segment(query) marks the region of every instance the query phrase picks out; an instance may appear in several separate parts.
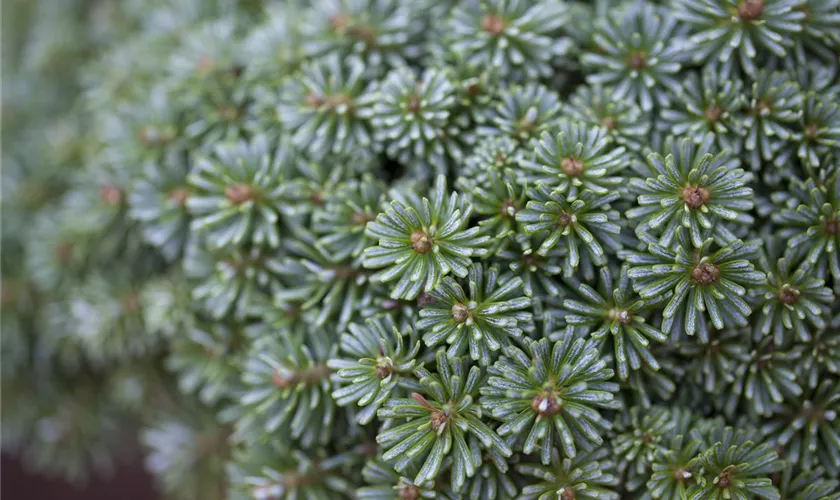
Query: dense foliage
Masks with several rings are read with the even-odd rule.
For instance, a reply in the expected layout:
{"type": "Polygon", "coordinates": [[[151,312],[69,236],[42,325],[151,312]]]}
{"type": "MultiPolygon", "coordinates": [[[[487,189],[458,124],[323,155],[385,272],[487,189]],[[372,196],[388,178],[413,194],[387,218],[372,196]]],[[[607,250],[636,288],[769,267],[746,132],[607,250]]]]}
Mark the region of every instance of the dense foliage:
{"type": "Polygon", "coordinates": [[[133,432],[165,497],[175,499],[641,499],[840,500],[840,0],[110,0],[3,2],[2,446],[38,470],[80,481],[125,457],[133,432]]]}

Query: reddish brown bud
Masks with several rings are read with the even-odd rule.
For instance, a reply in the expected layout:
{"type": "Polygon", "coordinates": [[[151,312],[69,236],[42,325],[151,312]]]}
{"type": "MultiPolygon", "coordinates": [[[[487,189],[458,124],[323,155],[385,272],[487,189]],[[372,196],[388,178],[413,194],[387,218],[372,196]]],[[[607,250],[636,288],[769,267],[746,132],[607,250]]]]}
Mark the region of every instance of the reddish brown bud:
{"type": "Polygon", "coordinates": [[[218,107],[218,112],[222,119],[226,121],[235,121],[239,116],[239,110],[233,105],[226,104],[218,107]]]}
{"type": "Polygon", "coordinates": [[[506,26],[506,23],[504,19],[500,17],[495,15],[490,14],[485,16],[481,19],[481,29],[486,32],[493,36],[499,36],[503,33],[506,26]]]}
{"type": "Polygon", "coordinates": [[[625,325],[632,323],[633,317],[632,313],[629,311],[621,309],[613,309],[610,313],[611,318],[616,321],[620,324],[625,325]]]}
{"type": "Polygon", "coordinates": [[[683,483],[687,481],[691,477],[691,473],[686,469],[681,467],[674,468],[673,474],[674,480],[678,483],[683,483]]]}
{"type": "Polygon", "coordinates": [[[376,44],[376,32],[370,26],[364,25],[355,25],[347,28],[347,35],[352,38],[364,42],[367,47],[374,47],[376,44]]]}
{"type": "Polygon", "coordinates": [[[708,123],[714,123],[718,121],[722,118],[724,112],[722,108],[715,104],[714,104],[708,108],[704,111],[704,116],[708,123]]]}
{"type": "Polygon", "coordinates": [[[560,167],[563,172],[567,175],[571,177],[576,177],[582,175],[585,169],[585,164],[578,159],[573,157],[563,158],[560,163],[560,167]]]}
{"type": "Polygon", "coordinates": [[[512,199],[505,199],[500,206],[499,211],[500,215],[504,218],[510,218],[514,217],[510,214],[510,209],[513,209],[514,214],[518,209],[518,205],[516,201],[512,199]]]}
{"type": "Polygon", "coordinates": [[[696,266],[691,272],[691,278],[696,282],[702,285],[708,285],[716,282],[720,274],[720,270],[716,265],[709,263],[704,263],[696,266]]]}
{"type": "Polygon", "coordinates": [[[630,54],[628,58],[628,65],[631,69],[639,71],[645,68],[646,64],[646,53],[642,52],[635,51],[630,54]]]}
{"type": "Polygon", "coordinates": [[[572,222],[572,217],[568,214],[564,212],[561,212],[558,216],[557,218],[556,225],[560,227],[568,227],[572,222]]]}
{"type": "Polygon", "coordinates": [[[462,323],[466,321],[470,316],[470,312],[468,307],[461,303],[457,303],[452,306],[452,317],[454,321],[458,323],[462,323]]]}
{"type": "Polygon", "coordinates": [[[721,489],[725,489],[729,487],[731,483],[731,478],[729,470],[725,469],[718,474],[717,478],[717,482],[716,486],[721,489]]]}
{"type": "Polygon", "coordinates": [[[99,194],[100,194],[100,198],[105,204],[114,206],[122,203],[124,193],[122,189],[116,186],[110,185],[105,185],[100,187],[99,194]]]}
{"type": "Polygon", "coordinates": [[[799,299],[799,292],[794,288],[790,287],[786,285],[779,292],[778,297],[780,302],[787,305],[792,305],[796,303],[799,299]]]}
{"type": "Polygon", "coordinates": [[[398,498],[401,500],[416,500],[420,499],[420,491],[418,487],[412,484],[406,484],[401,479],[396,488],[398,493],[398,498]]]}
{"type": "Polygon", "coordinates": [[[323,99],[314,92],[309,92],[304,98],[304,102],[306,106],[311,107],[319,107],[324,104],[323,99]]]}
{"type": "Polygon", "coordinates": [[[235,184],[225,187],[224,193],[229,202],[235,205],[239,205],[253,199],[254,193],[253,189],[250,185],[244,184],[235,184]]]}
{"type": "Polygon", "coordinates": [[[391,375],[394,371],[393,367],[388,363],[379,363],[375,368],[375,373],[378,378],[384,379],[391,375]]]}
{"type": "Polygon", "coordinates": [[[432,430],[436,432],[444,428],[448,420],[448,416],[442,411],[438,410],[433,412],[430,416],[430,425],[432,430]]]}
{"type": "Polygon", "coordinates": [[[332,30],[337,31],[341,30],[347,25],[350,20],[349,16],[345,13],[339,13],[329,17],[328,22],[332,30]]]}
{"type": "Polygon", "coordinates": [[[745,21],[752,21],[757,19],[763,14],[765,6],[763,0],[744,0],[738,5],[737,12],[739,17],[745,21]]]}
{"type": "Polygon", "coordinates": [[[562,404],[559,404],[553,394],[549,392],[545,392],[536,396],[532,399],[531,406],[532,410],[536,412],[541,416],[550,416],[559,413],[562,409],[562,404]]]}
{"type": "Polygon", "coordinates": [[[197,70],[202,74],[207,74],[215,68],[216,63],[211,57],[207,56],[202,56],[198,61],[196,65],[197,70]]]}
{"type": "Polygon", "coordinates": [[[813,123],[808,123],[804,128],[804,135],[807,140],[812,141],[816,140],[818,133],[818,128],[817,124],[813,123]]]}
{"type": "Polygon", "coordinates": [[[361,212],[354,212],[351,216],[351,223],[354,225],[366,225],[368,221],[374,220],[366,214],[361,212]]]}
{"type": "Polygon", "coordinates": [[[168,191],[167,198],[173,202],[177,207],[183,208],[188,197],[189,193],[187,189],[183,187],[178,187],[168,191]]]}
{"type": "Polygon", "coordinates": [[[687,186],[682,191],[680,197],[685,204],[687,206],[691,209],[698,209],[710,200],[711,194],[707,189],[699,186],[687,186]]]}
{"type": "Polygon", "coordinates": [[[409,96],[406,108],[409,113],[415,115],[419,113],[421,109],[421,103],[420,98],[415,94],[411,94],[413,95],[409,96]]]}
{"type": "Polygon", "coordinates": [[[415,231],[410,235],[410,239],[411,245],[414,251],[421,254],[425,254],[429,252],[432,248],[432,244],[430,239],[424,232],[420,231],[415,231]]]}

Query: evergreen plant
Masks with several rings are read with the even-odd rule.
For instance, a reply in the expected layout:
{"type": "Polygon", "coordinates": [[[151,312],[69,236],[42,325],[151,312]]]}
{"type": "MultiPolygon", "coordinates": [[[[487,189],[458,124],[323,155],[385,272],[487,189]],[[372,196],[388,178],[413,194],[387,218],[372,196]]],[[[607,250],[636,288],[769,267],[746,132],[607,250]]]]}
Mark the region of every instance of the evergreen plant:
{"type": "Polygon", "coordinates": [[[136,442],[164,497],[171,500],[284,499],[840,500],[840,98],[840,0],[8,0],[3,4],[2,269],[2,446],[33,469],[78,482],[113,469],[136,442]]]}

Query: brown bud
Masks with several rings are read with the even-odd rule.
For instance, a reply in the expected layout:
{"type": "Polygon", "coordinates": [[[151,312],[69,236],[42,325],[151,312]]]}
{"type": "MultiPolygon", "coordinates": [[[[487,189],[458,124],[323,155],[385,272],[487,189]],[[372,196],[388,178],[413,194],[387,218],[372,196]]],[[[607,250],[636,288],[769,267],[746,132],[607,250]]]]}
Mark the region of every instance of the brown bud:
{"type": "Polygon", "coordinates": [[[765,111],[770,111],[771,109],[770,104],[762,100],[758,100],[754,105],[754,111],[756,115],[761,115],[765,111]]]}
{"type": "Polygon", "coordinates": [[[470,316],[470,312],[468,307],[461,303],[457,303],[452,306],[452,317],[455,322],[460,323],[464,323],[470,316]]]}
{"type": "Polygon", "coordinates": [[[812,141],[816,140],[818,133],[818,128],[817,124],[813,123],[808,123],[804,128],[804,135],[807,140],[812,141]]]}
{"type": "Polygon", "coordinates": [[[504,19],[495,15],[490,14],[482,17],[480,24],[482,30],[493,36],[497,37],[503,34],[506,24],[504,19]]]}
{"type": "Polygon", "coordinates": [[[715,265],[711,263],[701,263],[691,270],[691,278],[696,282],[702,285],[708,285],[716,282],[720,274],[719,268],[715,265]]]}
{"type": "Polygon", "coordinates": [[[329,17],[328,22],[332,30],[338,31],[344,28],[350,20],[349,15],[345,13],[339,13],[329,17]]]}
{"type": "Polygon", "coordinates": [[[523,266],[527,269],[531,270],[536,268],[540,264],[539,256],[533,253],[523,254],[520,259],[523,266]]]}
{"type": "Polygon", "coordinates": [[[559,165],[561,169],[567,176],[574,177],[580,176],[585,171],[585,166],[583,162],[576,158],[572,157],[568,157],[561,160],[559,165]]]}
{"type": "Polygon", "coordinates": [[[513,216],[509,213],[509,209],[513,209],[514,214],[518,208],[516,201],[512,199],[508,198],[508,199],[504,200],[500,206],[499,210],[500,214],[503,218],[510,218],[513,216]]]}
{"type": "Polygon", "coordinates": [[[752,21],[757,19],[763,14],[765,6],[763,0],[744,0],[738,5],[737,12],[739,17],[745,21],[752,21]]]}
{"type": "Polygon", "coordinates": [[[634,51],[629,55],[628,60],[628,65],[631,69],[639,71],[645,68],[646,64],[646,55],[644,52],[634,51]]]}
{"type": "Polygon", "coordinates": [[[704,116],[708,123],[714,123],[718,121],[722,118],[724,112],[722,108],[715,104],[714,104],[707,108],[704,112],[704,116]]]}
{"type": "Polygon", "coordinates": [[[632,312],[622,309],[612,310],[611,314],[615,321],[616,321],[620,324],[625,325],[632,323],[633,317],[632,312]]]}
{"type": "Polygon", "coordinates": [[[382,363],[377,365],[375,368],[375,373],[378,378],[382,379],[386,378],[393,373],[393,366],[390,365],[390,363],[382,363]]]}
{"type": "Polygon", "coordinates": [[[467,86],[466,91],[467,96],[472,99],[482,93],[482,89],[480,85],[474,83],[467,86]]]}
{"type": "Polygon", "coordinates": [[[198,61],[196,65],[197,70],[202,74],[207,74],[215,68],[216,63],[211,57],[207,56],[202,56],[198,61]]]}
{"type": "Polygon", "coordinates": [[[306,106],[311,107],[319,107],[324,104],[323,100],[320,96],[313,92],[309,92],[304,98],[304,102],[306,106]]]}
{"type": "Polygon", "coordinates": [[[792,305],[796,303],[799,299],[799,292],[794,288],[786,285],[778,292],[778,298],[781,303],[788,305],[792,305]]]}
{"type": "Polygon", "coordinates": [[[409,96],[406,108],[409,113],[415,115],[419,113],[421,109],[421,102],[419,97],[414,93],[410,96],[409,96]]]}
{"type": "Polygon", "coordinates": [[[360,212],[354,212],[351,216],[351,223],[354,225],[364,225],[368,222],[372,220],[367,214],[360,212]]]}
{"type": "Polygon", "coordinates": [[[406,484],[401,479],[396,488],[398,493],[399,500],[417,500],[421,498],[420,491],[418,487],[412,484],[406,484]]]}
{"type": "Polygon", "coordinates": [[[183,208],[188,197],[189,193],[187,189],[183,187],[178,187],[168,191],[167,198],[173,202],[177,207],[183,208]]]}
{"type": "Polygon", "coordinates": [[[731,483],[731,479],[730,475],[729,470],[725,469],[718,474],[717,478],[717,482],[716,486],[721,489],[725,489],[729,487],[731,483]]]}
{"type": "Polygon", "coordinates": [[[435,411],[430,414],[430,425],[432,430],[436,432],[444,428],[448,420],[448,417],[445,412],[438,410],[435,411]]]}
{"type": "Polygon", "coordinates": [[[568,214],[562,211],[557,218],[556,225],[560,227],[568,227],[572,222],[572,217],[568,214]]]}
{"type": "Polygon", "coordinates": [[[370,26],[364,25],[355,25],[347,28],[347,35],[352,38],[363,42],[368,47],[374,47],[376,44],[376,32],[370,26]]]}
{"type": "Polygon", "coordinates": [[[234,105],[224,104],[226,105],[219,106],[218,109],[219,116],[226,121],[235,121],[239,116],[239,111],[234,105]]]}
{"type": "Polygon", "coordinates": [[[415,231],[410,235],[410,239],[411,245],[414,251],[421,254],[425,254],[429,252],[432,248],[432,244],[430,239],[424,232],[420,231],[415,231]]]}
{"type": "Polygon", "coordinates": [[[224,191],[225,196],[231,204],[239,205],[253,199],[254,193],[253,189],[250,185],[244,184],[234,184],[226,187],[224,191]]]}
{"type": "Polygon", "coordinates": [[[678,467],[674,469],[673,474],[674,480],[678,483],[683,483],[691,476],[688,470],[682,467],[678,467]]]}
{"type": "Polygon", "coordinates": [[[686,186],[682,191],[680,196],[685,205],[692,209],[698,209],[710,200],[711,194],[706,188],[699,186],[686,186]]]}
{"type": "Polygon", "coordinates": [[[144,147],[149,148],[155,146],[157,141],[154,139],[154,135],[150,127],[146,126],[143,126],[138,129],[137,134],[138,139],[144,147]]]}
{"type": "Polygon", "coordinates": [[[562,409],[562,404],[559,404],[553,394],[549,392],[545,392],[536,396],[532,399],[531,406],[532,410],[536,412],[541,416],[550,416],[559,413],[562,409]]]}
{"type": "Polygon", "coordinates": [[[100,194],[100,198],[105,204],[114,206],[122,203],[124,193],[122,189],[116,186],[110,185],[105,185],[100,187],[99,194],[100,194]]]}

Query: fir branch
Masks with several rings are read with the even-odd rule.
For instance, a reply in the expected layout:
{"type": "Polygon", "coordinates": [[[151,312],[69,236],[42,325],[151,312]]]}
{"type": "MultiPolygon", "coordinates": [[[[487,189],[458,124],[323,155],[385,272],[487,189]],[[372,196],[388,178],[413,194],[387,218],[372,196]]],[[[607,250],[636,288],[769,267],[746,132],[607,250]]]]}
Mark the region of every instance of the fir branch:
{"type": "Polygon", "coordinates": [[[460,358],[452,358],[439,350],[436,356],[437,374],[433,374],[421,367],[415,372],[429,398],[419,393],[412,393],[410,398],[388,400],[377,413],[380,418],[410,418],[407,423],[394,426],[380,433],[376,440],[387,449],[383,456],[385,460],[397,459],[396,470],[405,470],[410,463],[425,456],[422,466],[414,479],[415,484],[434,479],[440,470],[444,459],[451,455],[453,461],[452,484],[455,489],[463,487],[466,478],[474,475],[479,466],[475,440],[467,442],[467,436],[475,436],[483,446],[497,450],[504,456],[510,456],[511,448],[489,427],[480,419],[481,411],[475,398],[484,375],[478,367],[470,365],[460,358]]]}
{"type": "Polygon", "coordinates": [[[610,422],[602,417],[596,408],[613,409],[620,407],[613,394],[618,390],[617,385],[609,381],[613,374],[604,361],[598,359],[598,349],[593,343],[567,336],[552,346],[547,339],[527,343],[527,352],[512,346],[506,349],[504,354],[489,370],[488,387],[482,389],[482,405],[492,417],[503,422],[498,431],[501,436],[519,435],[517,448],[527,455],[540,449],[542,464],[550,464],[553,446],[560,445],[566,457],[576,457],[578,447],[588,450],[603,442],[602,434],[611,428],[610,422]],[[520,437],[528,429],[525,439],[520,437]]]}
{"type": "Polygon", "coordinates": [[[577,197],[564,195],[561,191],[553,190],[544,183],[529,193],[533,200],[528,202],[525,209],[517,214],[517,221],[523,224],[524,229],[527,234],[536,236],[541,242],[536,251],[537,255],[546,256],[550,250],[562,241],[568,252],[568,258],[564,260],[564,275],[571,276],[580,265],[586,274],[591,274],[592,266],[602,266],[606,261],[606,251],[617,252],[621,247],[617,235],[620,231],[618,211],[610,210],[610,203],[618,198],[617,192],[600,196],[591,191],[584,191],[577,197]]]}
{"type": "Polygon", "coordinates": [[[410,205],[398,200],[392,201],[389,209],[377,216],[376,221],[367,224],[367,234],[379,240],[379,246],[367,248],[362,256],[365,268],[380,269],[370,278],[374,281],[387,282],[398,280],[392,288],[391,296],[396,299],[402,298],[413,299],[423,290],[434,290],[450,271],[461,278],[467,275],[470,255],[481,256],[487,252],[482,246],[490,237],[478,236],[479,228],[475,227],[466,229],[472,208],[456,193],[447,194],[446,183],[443,176],[439,176],[429,199],[410,199],[410,205]]]}
{"type": "Polygon", "coordinates": [[[532,305],[528,298],[520,294],[522,280],[507,273],[500,275],[498,267],[471,266],[467,279],[467,291],[451,277],[445,278],[440,287],[427,293],[432,302],[420,310],[417,328],[426,331],[422,339],[428,347],[434,347],[444,342],[451,345],[446,353],[450,356],[461,355],[468,350],[472,360],[487,365],[492,358],[491,351],[497,351],[510,344],[509,337],[520,337],[523,331],[533,331],[532,314],[526,310],[532,305]]]}

